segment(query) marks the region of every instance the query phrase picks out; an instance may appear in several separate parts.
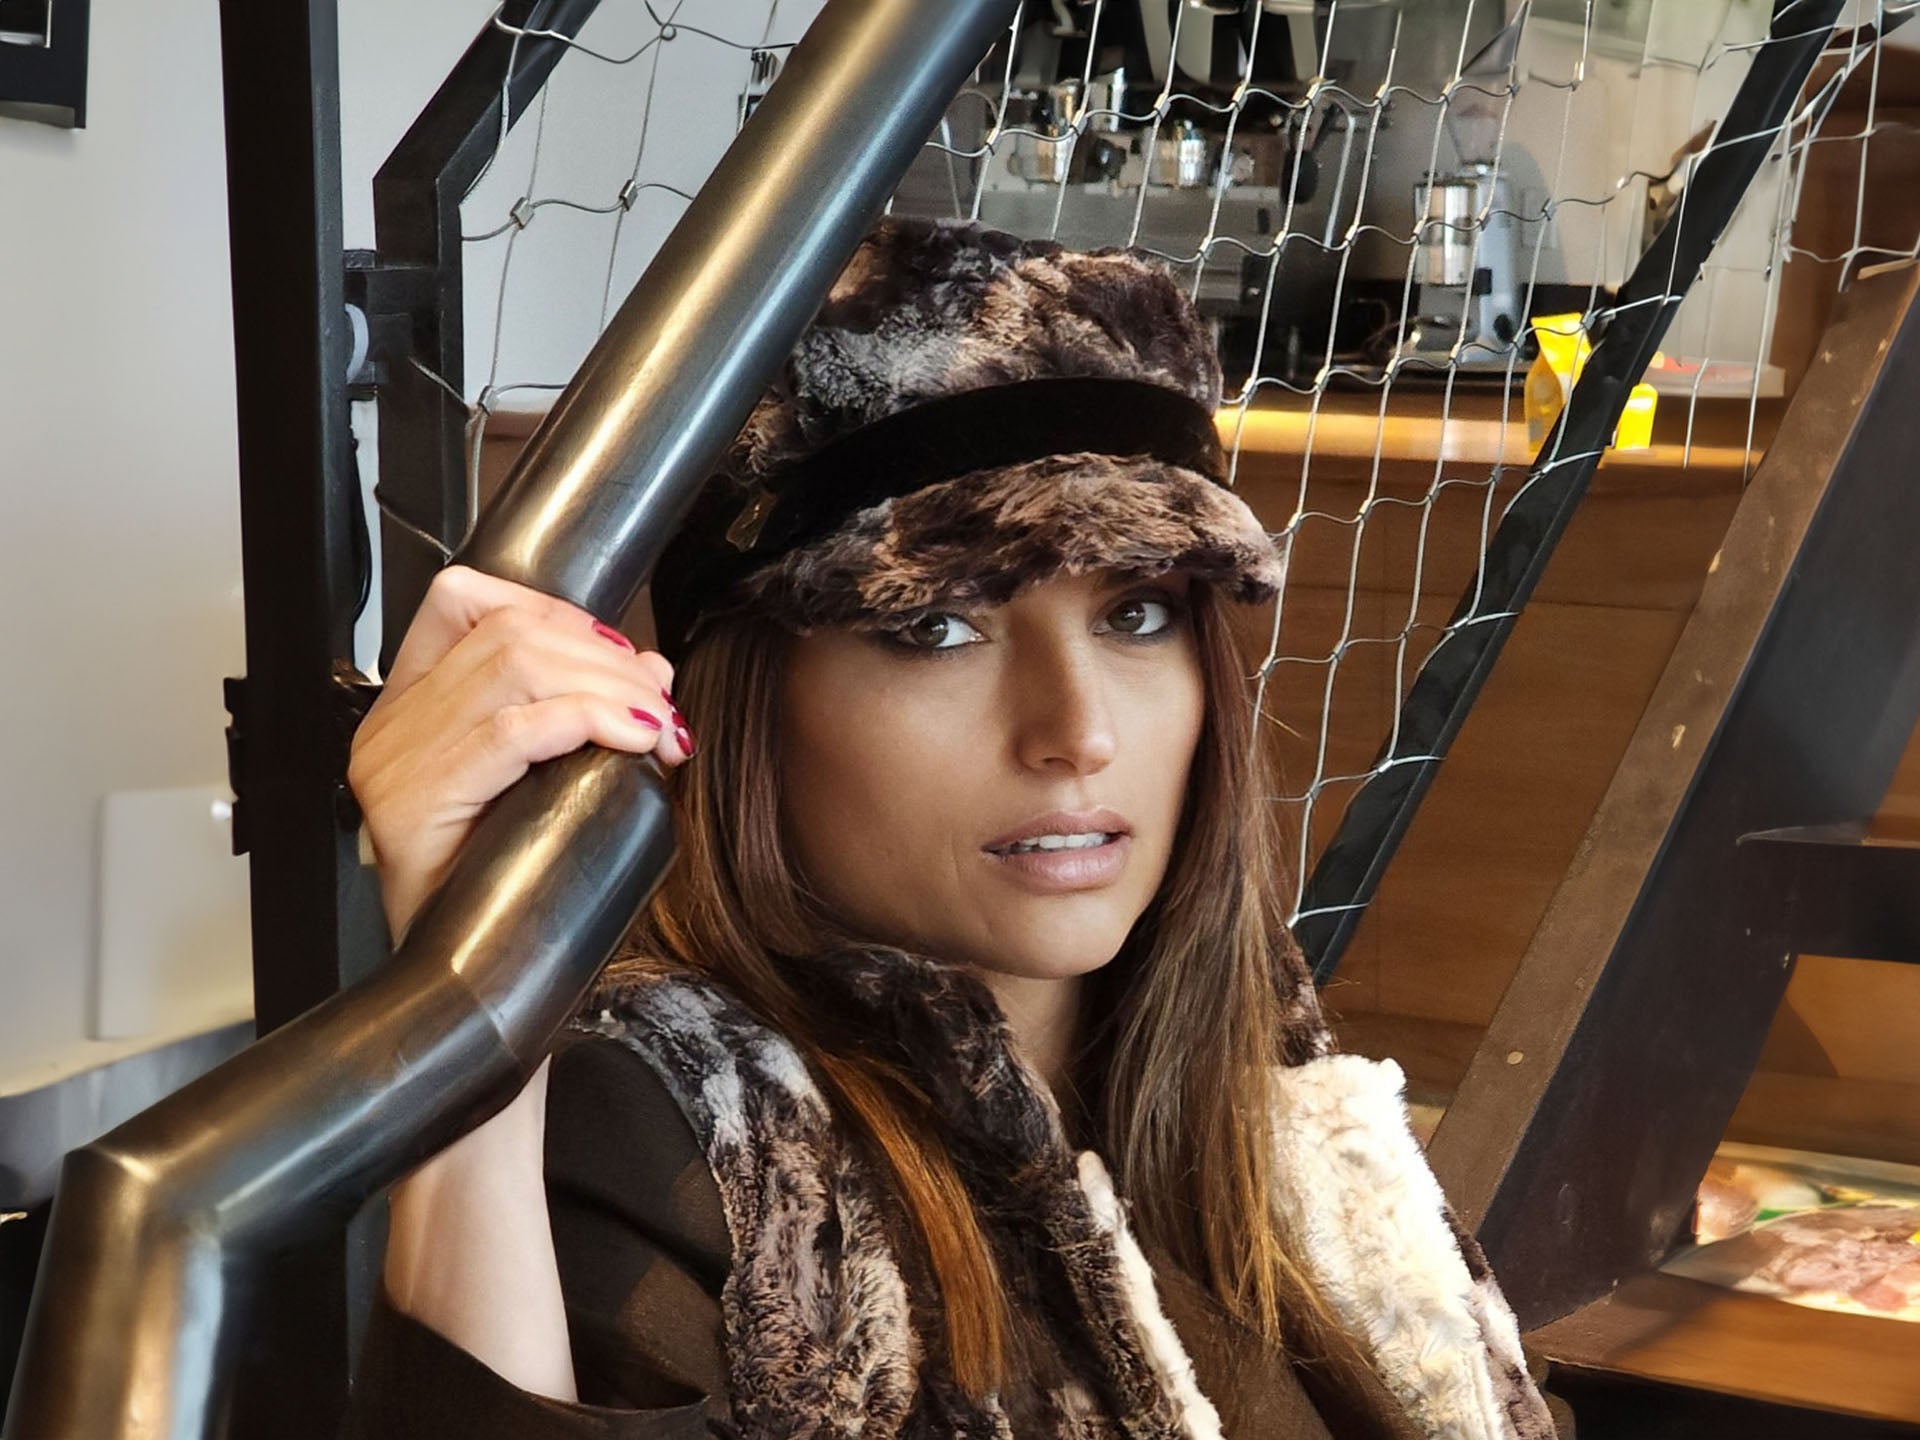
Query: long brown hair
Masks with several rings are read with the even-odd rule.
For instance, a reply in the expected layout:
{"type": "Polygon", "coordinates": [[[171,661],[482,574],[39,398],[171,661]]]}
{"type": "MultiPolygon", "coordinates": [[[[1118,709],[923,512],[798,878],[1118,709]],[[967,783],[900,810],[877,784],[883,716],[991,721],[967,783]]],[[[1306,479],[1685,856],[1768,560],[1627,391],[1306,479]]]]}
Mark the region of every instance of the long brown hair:
{"type": "MultiPolygon", "coordinates": [[[[1307,1058],[1320,1015],[1281,908],[1287,877],[1263,745],[1254,744],[1244,656],[1212,588],[1195,580],[1187,595],[1208,700],[1177,838],[1163,886],[1113,961],[1089,978],[1077,1081],[1088,1096],[1094,1144],[1113,1166],[1138,1239],[1206,1286],[1222,1305],[1277,1351],[1289,1326],[1317,1324],[1322,1312],[1275,1228],[1268,1122],[1272,1065],[1307,1058]]],[[[830,1016],[818,1015],[782,972],[778,956],[815,954],[846,936],[809,892],[783,837],[774,711],[789,634],[752,612],[715,618],[675,674],[676,698],[703,735],[703,749],[670,774],[680,823],[680,859],[608,968],[607,979],[679,965],[714,976],[796,1046],[823,1081],[836,1108],[887,1160],[945,1303],[954,1377],[976,1396],[1000,1387],[1006,1376],[1011,1328],[1004,1295],[971,1202],[912,1081],[870,1053],[835,1043],[830,1016]]]]}

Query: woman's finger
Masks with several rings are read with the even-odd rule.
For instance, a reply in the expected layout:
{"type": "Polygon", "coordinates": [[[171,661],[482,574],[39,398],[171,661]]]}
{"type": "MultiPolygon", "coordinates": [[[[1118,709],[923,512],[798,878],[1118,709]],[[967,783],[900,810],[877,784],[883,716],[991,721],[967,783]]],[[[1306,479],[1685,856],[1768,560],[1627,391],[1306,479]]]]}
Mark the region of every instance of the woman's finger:
{"type": "Polygon", "coordinates": [[[671,702],[653,680],[655,669],[632,658],[568,652],[565,640],[549,651],[540,636],[487,650],[478,629],[404,697],[379,715],[369,715],[356,735],[347,773],[350,787],[374,828],[391,812],[458,826],[524,772],[525,765],[593,740],[611,748],[648,749],[652,742],[634,745],[631,726],[667,737],[669,762],[686,758],[692,746],[671,702]],[[454,675],[456,657],[472,642],[486,657],[465,675],[454,675]],[[486,751],[495,763],[474,768],[474,735],[492,733],[497,741],[486,751]],[[576,723],[556,731],[556,717],[571,712],[576,723]],[[600,702],[590,714],[577,708],[590,699],[600,702]],[[523,736],[520,730],[532,715],[539,724],[523,736]],[[613,726],[588,723],[608,717],[621,722],[613,726]],[[521,752],[517,759],[509,752],[517,739],[521,752]]]}
{"type": "Polygon", "coordinates": [[[559,627],[574,626],[591,631],[596,618],[580,607],[537,590],[460,565],[449,565],[435,575],[385,678],[381,699],[384,703],[406,692],[489,614],[506,607],[518,608],[536,619],[559,627]]]}
{"type": "Polygon", "coordinates": [[[447,757],[448,773],[457,777],[461,793],[447,798],[455,802],[483,806],[519,780],[531,765],[572,752],[588,742],[631,753],[656,753],[665,765],[676,765],[688,758],[664,718],[598,694],[574,693],[501,709],[470,730],[447,757]]]}
{"type": "MultiPolygon", "coordinates": [[[[440,744],[464,734],[498,710],[570,693],[597,692],[670,720],[672,668],[660,656],[608,641],[571,617],[561,625],[542,620],[520,606],[506,606],[489,613],[383,715],[367,717],[374,726],[397,725],[412,731],[428,730],[441,737],[440,744]]],[[[433,745],[427,734],[411,734],[408,743],[433,745]]]]}

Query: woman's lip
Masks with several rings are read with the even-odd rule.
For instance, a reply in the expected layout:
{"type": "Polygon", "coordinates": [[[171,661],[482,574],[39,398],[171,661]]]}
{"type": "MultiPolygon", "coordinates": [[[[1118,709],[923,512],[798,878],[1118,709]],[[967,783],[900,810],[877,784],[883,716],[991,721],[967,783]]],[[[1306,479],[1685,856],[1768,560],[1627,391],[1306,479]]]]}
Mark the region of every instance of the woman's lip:
{"type": "Polygon", "coordinates": [[[1131,841],[1131,835],[1120,833],[1098,846],[1050,851],[1039,850],[1007,854],[983,851],[992,864],[1000,867],[1022,887],[1038,893],[1059,893],[1104,887],[1116,879],[1125,864],[1131,841]]]}

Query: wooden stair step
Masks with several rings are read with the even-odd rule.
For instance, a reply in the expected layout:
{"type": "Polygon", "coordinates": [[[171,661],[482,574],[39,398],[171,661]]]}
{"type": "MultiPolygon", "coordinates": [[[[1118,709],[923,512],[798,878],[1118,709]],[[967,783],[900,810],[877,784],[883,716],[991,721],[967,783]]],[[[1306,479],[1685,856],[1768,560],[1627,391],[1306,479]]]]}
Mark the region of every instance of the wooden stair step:
{"type": "Polygon", "coordinates": [[[1863,821],[1752,831],[1737,842],[1749,856],[1756,906],[1774,909],[1783,937],[1793,952],[1920,964],[1920,840],[1875,833],[1863,821]]]}

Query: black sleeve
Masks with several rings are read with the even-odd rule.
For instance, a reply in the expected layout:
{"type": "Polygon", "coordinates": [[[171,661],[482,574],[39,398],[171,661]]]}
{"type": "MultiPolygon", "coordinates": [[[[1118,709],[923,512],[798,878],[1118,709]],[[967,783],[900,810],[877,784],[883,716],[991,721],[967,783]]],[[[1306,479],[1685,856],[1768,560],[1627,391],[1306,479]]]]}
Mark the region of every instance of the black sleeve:
{"type": "Polygon", "coordinates": [[[549,1208],[581,1399],[635,1407],[724,1393],[723,1351],[719,1297],[732,1261],[732,1246],[717,1185],[689,1124],[662,1082],[644,1059],[605,1036],[568,1032],[555,1054],[549,1094],[546,1163],[549,1208]]]}
{"type": "Polygon", "coordinates": [[[438,1332],[392,1306],[383,1289],[373,1303],[345,1419],[342,1440],[711,1440],[707,1406],[697,1396],[682,1404],[635,1409],[556,1401],[522,1390],[438,1332]]]}
{"type": "Polygon", "coordinates": [[[434,1330],[393,1307],[382,1290],[372,1309],[349,1404],[345,1440],[708,1440],[725,1394],[719,1296],[732,1256],[717,1186],[679,1108],[646,1062],[612,1040],[569,1031],[557,1049],[549,1084],[546,1171],[549,1206],[580,1402],[562,1403],[521,1390],[434,1330]]]}

